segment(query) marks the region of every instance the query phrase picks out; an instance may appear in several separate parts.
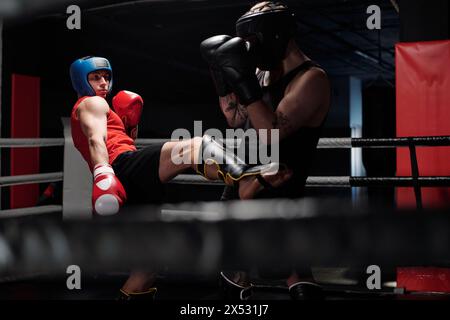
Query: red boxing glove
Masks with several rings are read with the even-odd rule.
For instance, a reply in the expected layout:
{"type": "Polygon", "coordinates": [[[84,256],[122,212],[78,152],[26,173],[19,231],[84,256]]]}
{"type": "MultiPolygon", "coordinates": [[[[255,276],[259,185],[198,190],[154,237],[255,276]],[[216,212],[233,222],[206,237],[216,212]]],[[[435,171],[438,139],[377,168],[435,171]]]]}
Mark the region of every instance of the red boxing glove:
{"type": "Polygon", "coordinates": [[[115,176],[114,171],[109,164],[99,164],[94,167],[94,174],[93,172],[94,179],[92,195],[92,204],[94,212],[95,213],[103,216],[116,214],[127,199],[125,190],[119,179],[115,176]]]}
{"type": "Polygon", "coordinates": [[[116,113],[121,119],[123,122],[128,135],[135,140],[137,136],[137,130],[140,119],[142,113],[143,105],[143,101],[142,97],[135,93],[128,91],[122,90],[113,98],[112,103],[114,109],[116,113]]]}

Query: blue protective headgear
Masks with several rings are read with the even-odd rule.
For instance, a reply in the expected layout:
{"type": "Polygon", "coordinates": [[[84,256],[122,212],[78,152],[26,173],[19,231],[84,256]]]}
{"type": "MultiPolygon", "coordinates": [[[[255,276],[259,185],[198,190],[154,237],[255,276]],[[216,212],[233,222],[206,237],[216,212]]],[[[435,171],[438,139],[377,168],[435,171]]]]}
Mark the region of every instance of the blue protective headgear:
{"type": "Polygon", "coordinates": [[[81,96],[93,96],[97,95],[89,83],[88,78],[89,73],[96,71],[102,70],[106,70],[110,73],[110,77],[109,92],[111,92],[113,83],[112,73],[112,69],[110,64],[108,60],[104,58],[100,57],[87,56],[77,60],[73,62],[70,68],[70,74],[73,87],[76,92],[81,96]]]}

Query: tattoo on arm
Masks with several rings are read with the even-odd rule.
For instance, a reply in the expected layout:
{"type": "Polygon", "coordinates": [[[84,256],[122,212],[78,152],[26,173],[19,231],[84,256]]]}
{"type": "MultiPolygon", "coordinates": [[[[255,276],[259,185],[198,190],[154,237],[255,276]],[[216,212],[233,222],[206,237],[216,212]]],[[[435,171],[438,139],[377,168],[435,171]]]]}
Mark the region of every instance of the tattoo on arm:
{"type": "Polygon", "coordinates": [[[238,117],[239,118],[243,120],[247,119],[248,115],[246,108],[238,104],[235,111],[234,118],[238,117]]]}
{"type": "Polygon", "coordinates": [[[228,104],[225,110],[226,112],[230,112],[234,110],[235,109],[237,109],[238,105],[237,101],[231,100],[230,101],[229,99],[228,104]]]}
{"type": "Polygon", "coordinates": [[[237,99],[230,99],[227,101],[227,105],[225,109],[225,112],[232,113],[232,117],[233,121],[239,121],[246,120],[248,116],[248,113],[245,107],[244,107],[238,103],[237,99]]]}

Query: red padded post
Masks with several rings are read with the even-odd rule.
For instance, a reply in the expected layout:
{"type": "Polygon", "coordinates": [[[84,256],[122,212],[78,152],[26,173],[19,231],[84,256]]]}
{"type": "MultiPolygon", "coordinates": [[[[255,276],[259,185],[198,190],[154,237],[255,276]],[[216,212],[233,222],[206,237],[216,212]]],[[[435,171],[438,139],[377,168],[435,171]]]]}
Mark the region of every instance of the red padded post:
{"type": "MultiPolygon", "coordinates": [[[[40,78],[29,76],[14,74],[12,76],[11,120],[11,138],[38,138],[40,130],[40,78]]],[[[12,176],[16,175],[33,174],[39,173],[39,148],[12,148],[10,160],[11,162],[10,168],[12,176]]],[[[39,188],[38,184],[31,184],[27,185],[12,186],[10,194],[10,204],[11,208],[18,208],[35,206],[39,196],[39,188]]]]}
{"type": "MultiPolygon", "coordinates": [[[[396,124],[397,136],[401,137],[410,136],[427,136],[450,135],[450,40],[411,43],[400,43],[396,45],[396,124]]],[[[397,272],[397,286],[412,291],[425,291],[450,292],[450,268],[422,267],[399,268],[397,272]]],[[[417,149],[417,156],[419,175],[426,176],[450,176],[450,147],[422,147],[417,149]]],[[[422,203],[424,208],[450,206],[450,188],[422,188],[422,203]]],[[[411,168],[409,152],[408,148],[397,148],[397,176],[411,175],[411,168]]],[[[396,194],[398,207],[415,207],[415,202],[413,188],[398,188],[396,194]]]]}

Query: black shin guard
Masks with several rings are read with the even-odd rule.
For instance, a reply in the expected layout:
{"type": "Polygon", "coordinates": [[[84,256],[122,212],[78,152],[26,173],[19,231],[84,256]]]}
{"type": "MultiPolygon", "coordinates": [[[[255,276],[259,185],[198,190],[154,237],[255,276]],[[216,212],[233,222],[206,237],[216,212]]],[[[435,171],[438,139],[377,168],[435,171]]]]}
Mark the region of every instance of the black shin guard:
{"type": "Polygon", "coordinates": [[[253,166],[246,164],[243,160],[236,156],[232,150],[227,149],[221,144],[208,135],[204,135],[202,140],[202,144],[200,149],[199,162],[196,166],[197,173],[207,178],[206,171],[206,165],[215,165],[217,168],[219,178],[228,184],[232,182],[236,183],[243,178],[249,176],[255,176],[257,177],[263,174],[270,173],[275,174],[279,167],[279,163],[273,163],[253,166]]]}

